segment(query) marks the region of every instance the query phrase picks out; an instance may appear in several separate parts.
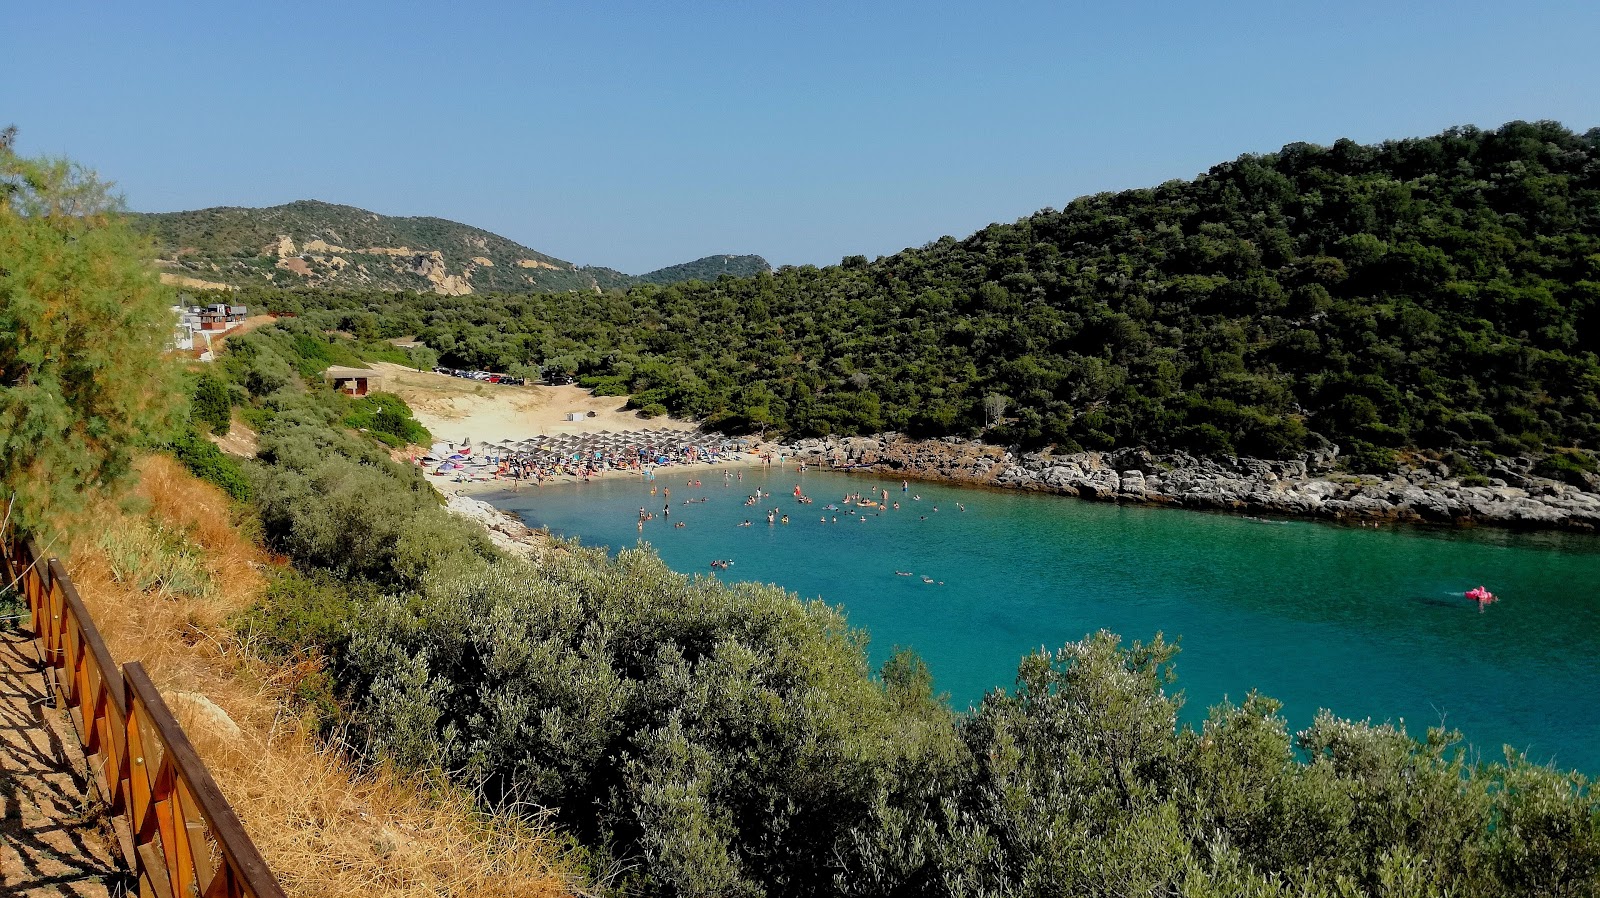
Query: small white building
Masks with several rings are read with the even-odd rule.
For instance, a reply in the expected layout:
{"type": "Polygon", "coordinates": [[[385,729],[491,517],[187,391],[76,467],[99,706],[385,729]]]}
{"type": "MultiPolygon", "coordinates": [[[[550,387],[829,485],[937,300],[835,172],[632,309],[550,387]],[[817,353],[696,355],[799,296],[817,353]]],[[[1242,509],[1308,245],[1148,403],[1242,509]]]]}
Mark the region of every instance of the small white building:
{"type": "Polygon", "coordinates": [[[177,318],[169,348],[180,350],[193,350],[198,342],[201,347],[209,348],[209,337],[202,331],[199,313],[194,309],[180,305],[171,307],[177,318]]]}

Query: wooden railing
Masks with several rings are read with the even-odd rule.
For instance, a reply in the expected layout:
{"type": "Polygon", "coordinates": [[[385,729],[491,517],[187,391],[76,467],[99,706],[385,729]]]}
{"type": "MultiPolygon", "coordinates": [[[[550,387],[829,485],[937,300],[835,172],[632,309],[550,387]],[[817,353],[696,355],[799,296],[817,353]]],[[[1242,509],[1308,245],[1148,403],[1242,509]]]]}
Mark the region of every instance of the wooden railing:
{"type": "Polygon", "coordinates": [[[5,582],[24,595],[30,612],[35,645],[59,707],[67,709],[81,741],[95,788],[108,805],[119,849],[144,898],[283,898],[283,891],[140,663],[131,661],[119,670],[65,569],[56,558],[45,558],[32,539],[18,539],[9,531],[0,535],[4,550],[5,582]]]}

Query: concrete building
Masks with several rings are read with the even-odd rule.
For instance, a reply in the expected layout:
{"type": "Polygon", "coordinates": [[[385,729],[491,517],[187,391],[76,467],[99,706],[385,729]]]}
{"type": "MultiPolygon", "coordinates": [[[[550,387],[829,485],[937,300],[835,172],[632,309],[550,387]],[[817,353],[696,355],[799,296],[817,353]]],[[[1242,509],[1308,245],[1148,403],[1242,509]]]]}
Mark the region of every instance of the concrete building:
{"type": "Polygon", "coordinates": [[[333,386],[335,390],[352,396],[364,396],[382,389],[382,376],[380,372],[370,369],[333,366],[324,371],[324,379],[333,386]]]}

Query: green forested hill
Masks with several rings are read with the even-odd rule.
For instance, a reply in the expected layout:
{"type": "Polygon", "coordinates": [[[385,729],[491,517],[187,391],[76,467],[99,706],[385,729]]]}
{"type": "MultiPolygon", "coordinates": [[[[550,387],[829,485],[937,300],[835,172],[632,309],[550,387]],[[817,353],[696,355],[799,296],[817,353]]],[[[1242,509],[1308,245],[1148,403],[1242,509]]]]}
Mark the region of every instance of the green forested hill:
{"type": "Polygon", "coordinates": [[[756,255],[716,255],[702,258],[694,261],[660,269],[638,276],[639,281],[660,285],[668,285],[697,280],[711,282],[724,275],[739,277],[751,276],[772,270],[766,259],[756,255]]]}
{"type": "Polygon", "coordinates": [[[164,270],[185,277],[240,286],[266,284],[295,287],[407,290],[453,295],[487,291],[513,292],[622,289],[641,283],[667,284],[696,277],[714,277],[723,266],[738,275],[770,270],[760,256],[714,256],[635,277],[609,268],[577,265],[534,250],[487,231],[441,218],[386,216],[353,207],[307,200],[266,208],[225,207],[135,216],[136,223],[157,240],[164,270]]]}
{"type": "Polygon", "coordinates": [[[1280,458],[1327,439],[1377,458],[1396,448],[1445,449],[1470,445],[1500,451],[1596,446],[1600,424],[1600,128],[1580,135],[1554,123],[1516,123],[1490,131],[1469,128],[1366,147],[1344,139],[1329,147],[1301,144],[1220,164],[1193,180],[1085,197],[960,239],[946,238],[872,262],[855,256],[836,266],[787,268],[768,274],[586,297],[486,297],[445,305],[433,299],[322,294],[274,300],[299,307],[370,311],[389,330],[422,333],[451,363],[500,368],[524,363],[576,373],[598,388],[729,427],[775,427],[798,435],[899,430],[928,434],[980,432],[986,396],[1005,398],[1005,422],[987,433],[999,441],[1095,448],[1134,445],[1280,458]]]}

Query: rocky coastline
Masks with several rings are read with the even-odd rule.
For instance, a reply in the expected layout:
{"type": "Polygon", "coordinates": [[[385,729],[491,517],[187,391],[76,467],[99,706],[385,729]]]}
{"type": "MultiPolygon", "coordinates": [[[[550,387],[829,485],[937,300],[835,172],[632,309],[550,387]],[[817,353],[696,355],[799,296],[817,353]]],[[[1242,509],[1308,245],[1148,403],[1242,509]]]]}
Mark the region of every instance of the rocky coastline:
{"type": "Polygon", "coordinates": [[[1222,460],[1195,457],[1184,453],[1156,454],[1140,449],[1062,453],[1019,451],[965,439],[916,440],[886,433],[875,437],[804,439],[792,445],[794,460],[820,466],[869,471],[881,475],[1053,493],[1103,501],[1312,518],[1344,522],[1390,522],[1600,532],[1600,492],[1536,476],[1530,459],[1500,459],[1483,473],[1488,485],[1466,485],[1442,463],[1432,462],[1390,475],[1358,475],[1337,470],[1337,449],[1323,450],[1285,461],[1242,458],[1222,460]]]}
{"type": "Polygon", "coordinates": [[[551,551],[559,551],[547,531],[529,527],[513,513],[501,510],[486,501],[462,495],[445,496],[445,509],[451,514],[474,522],[483,527],[490,541],[509,554],[532,561],[540,561],[551,551]]]}

